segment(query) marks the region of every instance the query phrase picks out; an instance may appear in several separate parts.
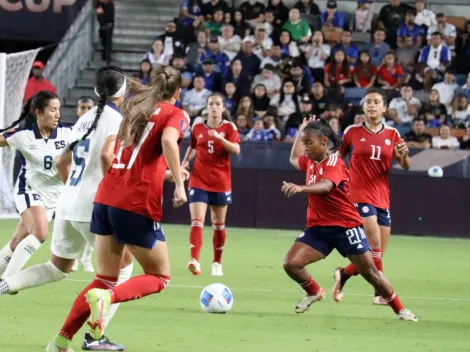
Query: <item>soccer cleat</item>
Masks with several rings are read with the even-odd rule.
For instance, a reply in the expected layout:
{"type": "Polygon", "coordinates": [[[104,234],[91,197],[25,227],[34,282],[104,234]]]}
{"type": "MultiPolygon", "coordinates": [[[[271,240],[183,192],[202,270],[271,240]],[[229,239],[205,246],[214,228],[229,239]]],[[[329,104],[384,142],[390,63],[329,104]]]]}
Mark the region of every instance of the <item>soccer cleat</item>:
{"type": "Polygon", "coordinates": [[[0,296],[3,295],[9,294],[10,293],[8,284],[3,280],[0,279],[0,296]]]}
{"type": "Polygon", "coordinates": [[[311,296],[307,295],[303,296],[305,297],[296,305],[295,309],[295,313],[300,314],[304,313],[305,312],[309,309],[310,305],[325,298],[325,292],[321,287],[319,291],[316,295],[311,296]]]}
{"type": "Polygon", "coordinates": [[[344,269],[340,267],[337,267],[334,271],[334,275],[333,277],[335,281],[334,285],[332,289],[332,293],[333,299],[337,302],[342,302],[344,295],[343,289],[345,284],[348,279],[348,278],[344,273],[344,269]]]}
{"type": "Polygon", "coordinates": [[[398,319],[400,320],[409,321],[418,322],[418,318],[409,310],[407,309],[402,309],[397,315],[398,319]]]}
{"type": "Polygon", "coordinates": [[[215,263],[212,263],[212,271],[211,275],[214,276],[223,276],[222,266],[223,265],[217,262],[213,262],[215,263]]]}
{"type": "Polygon", "coordinates": [[[90,327],[90,333],[92,337],[96,340],[101,340],[103,333],[104,328],[103,319],[111,304],[111,296],[108,290],[100,289],[91,289],[85,294],[86,300],[90,307],[91,314],[88,324],[90,327]]]}
{"type": "Polygon", "coordinates": [[[384,297],[378,296],[374,296],[373,300],[373,304],[376,305],[388,306],[388,303],[382,298],[384,297]]]}
{"type": "Polygon", "coordinates": [[[78,259],[76,260],[75,261],[71,269],[72,272],[77,272],[79,269],[79,261],[78,259]]]}
{"type": "Polygon", "coordinates": [[[192,274],[195,275],[200,275],[201,273],[201,267],[200,263],[193,258],[187,265],[187,267],[192,274]]]}
{"type": "Polygon", "coordinates": [[[85,333],[84,340],[82,344],[82,350],[89,351],[125,351],[125,346],[117,344],[111,342],[107,336],[103,335],[100,340],[95,340],[90,333],[85,333]]]}
{"type": "Polygon", "coordinates": [[[46,352],[74,352],[71,347],[71,341],[68,340],[63,337],[58,335],[51,341],[49,343],[46,348],[46,352]]]}

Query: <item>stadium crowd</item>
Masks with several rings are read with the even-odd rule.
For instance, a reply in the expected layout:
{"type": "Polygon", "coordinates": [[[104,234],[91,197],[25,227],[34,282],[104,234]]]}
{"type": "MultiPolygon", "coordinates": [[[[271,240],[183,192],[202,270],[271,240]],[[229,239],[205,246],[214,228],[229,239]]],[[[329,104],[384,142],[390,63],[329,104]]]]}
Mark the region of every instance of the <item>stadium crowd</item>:
{"type": "Polygon", "coordinates": [[[225,104],[238,128],[243,140],[258,141],[293,141],[303,117],[312,114],[325,117],[339,134],[350,124],[365,120],[359,103],[368,87],[380,87],[387,91],[390,103],[386,118],[388,124],[397,128],[413,148],[469,148],[470,127],[470,22],[460,17],[457,26],[448,22],[444,13],[435,14],[427,8],[424,0],[416,0],[413,6],[392,0],[375,15],[370,8],[371,0],[360,0],[353,14],[340,11],[336,0],[329,0],[324,10],[311,0],[298,0],[291,9],[280,0],[269,0],[267,5],[256,0],[248,0],[233,9],[223,0],[214,0],[204,3],[200,0],[184,0],[178,17],[167,23],[165,33],[157,36],[148,52],[140,63],[140,70],[133,78],[147,85],[153,67],[160,65],[172,65],[182,73],[184,90],[179,105],[194,119],[205,114],[204,107],[208,95],[214,91],[225,95],[225,104]]]}

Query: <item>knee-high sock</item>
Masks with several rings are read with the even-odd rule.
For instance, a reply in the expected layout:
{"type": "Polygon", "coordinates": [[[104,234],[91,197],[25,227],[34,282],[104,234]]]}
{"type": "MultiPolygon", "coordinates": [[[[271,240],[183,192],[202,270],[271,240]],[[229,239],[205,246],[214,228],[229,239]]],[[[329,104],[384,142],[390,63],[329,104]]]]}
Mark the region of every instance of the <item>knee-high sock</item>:
{"type": "Polygon", "coordinates": [[[123,302],[139,299],[152,294],[161,292],[168,284],[170,280],[170,276],[159,275],[143,274],[132,278],[123,283],[112,288],[109,291],[111,295],[111,301],[113,304],[123,302]]]}
{"type": "Polygon", "coordinates": [[[190,238],[190,248],[191,258],[197,260],[195,261],[199,261],[203,240],[203,232],[204,222],[198,219],[193,219],[191,223],[190,238]]]}
{"type": "Polygon", "coordinates": [[[11,242],[8,242],[0,251],[0,277],[2,277],[10,261],[13,254],[13,252],[11,248],[11,242]]]}
{"type": "Polygon", "coordinates": [[[11,276],[19,272],[24,266],[34,253],[38,250],[41,245],[41,243],[34,235],[30,234],[19,243],[14,252],[11,258],[3,275],[5,277],[11,276]]]}
{"type": "Polygon", "coordinates": [[[214,257],[213,262],[221,263],[222,256],[224,248],[226,237],[225,224],[223,223],[214,223],[213,225],[212,223],[213,229],[213,247],[214,257]]]}

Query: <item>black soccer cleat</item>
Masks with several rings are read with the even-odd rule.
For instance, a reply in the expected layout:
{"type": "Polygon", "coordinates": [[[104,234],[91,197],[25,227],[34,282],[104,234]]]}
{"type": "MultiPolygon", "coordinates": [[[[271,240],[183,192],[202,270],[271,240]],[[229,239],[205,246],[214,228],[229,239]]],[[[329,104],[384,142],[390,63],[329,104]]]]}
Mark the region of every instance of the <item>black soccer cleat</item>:
{"type": "Polygon", "coordinates": [[[93,339],[90,333],[86,333],[83,342],[82,346],[82,350],[87,351],[125,351],[125,346],[113,343],[104,335],[98,340],[93,339]]]}

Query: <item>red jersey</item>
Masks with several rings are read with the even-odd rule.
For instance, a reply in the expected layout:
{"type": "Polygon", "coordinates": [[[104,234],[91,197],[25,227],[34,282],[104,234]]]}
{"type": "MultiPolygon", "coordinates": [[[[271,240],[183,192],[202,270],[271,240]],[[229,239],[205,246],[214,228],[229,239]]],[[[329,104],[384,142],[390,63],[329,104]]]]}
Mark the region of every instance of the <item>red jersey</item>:
{"type": "Polygon", "coordinates": [[[158,104],[157,108],[149,120],[139,143],[125,148],[116,143],[117,154],[112,167],[102,180],[96,193],[95,202],[143,215],[157,222],[161,222],[162,210],[162,198],[164,177],[167,166],[162,149],[162,136],[165,128],[172,127],[176,129],[182,140],[184,131],[189,125],[189,116],[180,109],[168,103],[163,102],[158,104]]]}
{"type": "Polygon", "coordinates": [[[38,80],[34,77],[32,77],[28,79],[27,84],[25,90],[23,101],[25,102],[40,91],[48,91],[53,93],[56,94],[56,89],[49,81],[44,78],[40,79],[42,80],[38,80]]]}
{"type": "Polygon", "coordinates": [[[334,188],[328,193],[323,195],[308,194],[307,227],[337,226],[345,228],[353,228],[363,224],[358,212],[349,196],[349,173],[342,159],[336,154],[332,154],[320,162],[316,162],[304,155],[298,158],[300,170],[306,172],[306,184],[310,185],[321,181],[322,178],[326,178],[334,184],[334,188]]]}
{"type": "MultiPolygon", "coordinates": [[[[212,136],[208,136],[208,131],[212,129],[206,125],[206,123],[201,121],[193,125],[190,144],[191,148],[196,149],[196,158],[191,173],[189,184],[189,188],[198,188],[210,192],[226,192],[231,191],[231,178],[230,153],[226,150],[221,142],[212,136]]],[[[232,122],[223,120],[221,124],[214,129],[226,139],[233,143],[240,143],[240,139],[237,128],[232,122]]]]}
{"type": "Polygon", "coordinates": [[[345,156],[352,150],[349,166],[351,178],[351,199],[356,203],[368,203],[378,208],[389,209],[390,205],[389,186],[388,177],[394,152],[394,146],[399,142],[400,138],[399,132],[395,129],[384,124],[384,126],[380,131],[375,133],[371,131],[363,124],[350,125],[344,132],[343,139],[343,146],[340,153],[345,156]]]}
{"type": "Polygon", "coordinates": [[[387,82],[392,86],[396,85],[398,81],[399,78],[404,75],[404,71],[400,65],[396,64],[392,69],[388,69],[386,65],[382,65],[379,69],[377,75],[383,80],[387,82]]]}

